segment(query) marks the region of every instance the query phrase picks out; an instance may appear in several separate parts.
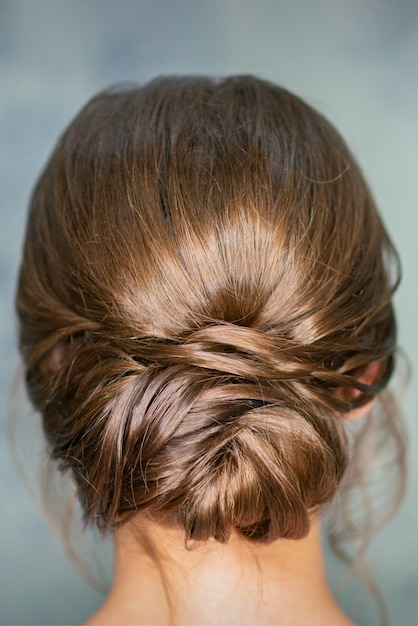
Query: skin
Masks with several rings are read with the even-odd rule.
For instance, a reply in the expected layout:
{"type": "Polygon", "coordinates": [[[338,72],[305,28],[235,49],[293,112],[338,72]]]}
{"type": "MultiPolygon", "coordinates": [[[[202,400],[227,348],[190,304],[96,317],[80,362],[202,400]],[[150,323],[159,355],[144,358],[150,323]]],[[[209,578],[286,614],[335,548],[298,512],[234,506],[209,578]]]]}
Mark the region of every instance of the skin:
{"type": "Polygon", "coordinates": [[[132,521],[115,531],[115,568],[113,584],[103,606],[86,622],[86,626],[104,625],[151,626],[174,624],[184,626],[207,626],[215,624],[222,626],[294,626],[331,624],[335,626],[356,626],[341,610],[329,590],[322,553],[319,524],[315,521],[307,538],[299,540],[279,540],[269,545],[255,545],[233,533],[227,546],[211,541],[187,551],[181,531],[152,523],[132,521]],[[158,555],[168,586],[173,608],[172,619],[163,582],[155,563],[146,553],[138,538],[138,533],[146,536],[158,550],[158,555]]]}

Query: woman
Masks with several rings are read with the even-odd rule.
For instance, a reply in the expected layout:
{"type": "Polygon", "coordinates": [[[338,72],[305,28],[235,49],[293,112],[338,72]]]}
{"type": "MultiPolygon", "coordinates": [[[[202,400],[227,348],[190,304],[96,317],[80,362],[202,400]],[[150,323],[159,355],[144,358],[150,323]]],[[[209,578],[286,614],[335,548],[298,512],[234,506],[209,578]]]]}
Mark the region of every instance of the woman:
{"type": "MultiPolygon", "coordinates": [[[[75,478],[86,521],[115,534],[115,576],[105,604],[86,624],[273,624],[352,625],[335,602],[327,584],[320,542],[318,517],[340,488],[353,448],[346,433],[348,419],[367,413],[388,382],[394,365],[395,324],[391,300],[396,283],[391,270],[396,257],[361,173],[341,138],[325,119],[289,92],[249,76],[216,80],[185,77],[157,79],[144,87],[105,91],[88,103],[63,135],[37,185],[32,198],[17,297],[21,346],[30,398],[42,415],[51,456],[75,478]]],[[[382,414],[380,428],[397,433],[396,417],[382,414]]]]}

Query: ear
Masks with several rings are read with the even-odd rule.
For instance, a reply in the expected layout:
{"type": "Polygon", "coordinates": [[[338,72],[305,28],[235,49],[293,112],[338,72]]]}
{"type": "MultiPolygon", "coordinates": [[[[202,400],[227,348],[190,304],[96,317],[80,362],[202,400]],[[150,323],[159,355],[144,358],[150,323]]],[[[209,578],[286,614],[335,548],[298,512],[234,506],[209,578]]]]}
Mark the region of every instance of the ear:
{"type": "Polygon", "coordinates": [[[375,403],[377,398],[376,397],[364,405],[358,408],[354,409],[353,409],[347,413],[344,414],[344,419],[351,420],[359,419],[360,418],[367,414],[373,407],[375,403]]]}
{"type": "MultiPolygon", "coordinates": [[[[373,385],[378,379],[381,367],[381,362],[375,361],[370,364],[359,378],[359,381],[368,385],[373,385]]],[[[344,415],[344,418],[349,420],[361,418],[365,415],[371,410],[375,403],[377,398],[375,397],[365,405],[358,408],[350,411],[344,415]]],[[[358,396],[360,392],[358,390],[354,390],[353,395],[354,398],[358,396]]]]}

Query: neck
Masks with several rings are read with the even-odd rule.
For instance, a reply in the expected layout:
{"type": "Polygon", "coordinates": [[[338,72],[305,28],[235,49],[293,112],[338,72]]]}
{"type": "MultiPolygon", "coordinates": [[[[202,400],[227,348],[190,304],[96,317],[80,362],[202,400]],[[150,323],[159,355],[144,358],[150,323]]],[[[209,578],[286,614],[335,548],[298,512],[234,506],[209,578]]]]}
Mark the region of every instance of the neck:
{"type": "Polygon", "coordinates": [[[115,531],[115,569],[113,585],[102,608],[87,624],[111,623],[116,624],[227,624],[231,626],[237,624],[315,624],[331,623],[346,626],[353,624],[341,612],[334,600],[328,586],[322,553],[319,524],[315,523],[307,537],[297,541],[279,540],[267,546],[252,543],[234,533],[226,546],[213,541],[186,548],[181,531],[149,523],[139,528],[138,522],[131,522],[115,531]]]}

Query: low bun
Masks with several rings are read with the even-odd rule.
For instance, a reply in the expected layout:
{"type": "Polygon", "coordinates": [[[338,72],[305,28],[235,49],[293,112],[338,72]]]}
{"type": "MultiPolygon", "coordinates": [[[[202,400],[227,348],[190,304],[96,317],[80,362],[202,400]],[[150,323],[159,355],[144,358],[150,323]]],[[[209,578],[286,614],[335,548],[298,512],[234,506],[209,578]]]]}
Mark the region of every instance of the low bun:
{"type": "Polygon", "coordinates": [[[314,404],[310,395],[305,399],[302,393],[303,380],[295,377],[302,372],[307,385],[311,376],[303,364],[292,365],[291,346],[253,329],[226,324],[218,324],[196,330],[177,342],[153,337],[122,340],[119,346],[90,339],[73,345],[61,367],[61,380],[55,380],[55,393],[42,409],[47,432],[61,433],[51,441],[53,455],[74,473],[88,519],[101,520],[102,527],[117,526],[139,511],[147,511],[162,520],[184,525],[187,539],[227,541],[233,527],[252,540],[271,541],[279,537],[300,538],[308,532],[311,512],[333,496],[345,469],[347,451],[341,422],[320,399],[314,404]],[[68,373],[68,369],[79,371],[78,377],[68,373]],[[125,353],[130,340],[130,355],[125,353]]]}

